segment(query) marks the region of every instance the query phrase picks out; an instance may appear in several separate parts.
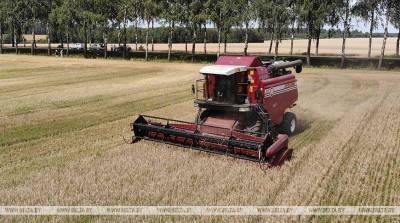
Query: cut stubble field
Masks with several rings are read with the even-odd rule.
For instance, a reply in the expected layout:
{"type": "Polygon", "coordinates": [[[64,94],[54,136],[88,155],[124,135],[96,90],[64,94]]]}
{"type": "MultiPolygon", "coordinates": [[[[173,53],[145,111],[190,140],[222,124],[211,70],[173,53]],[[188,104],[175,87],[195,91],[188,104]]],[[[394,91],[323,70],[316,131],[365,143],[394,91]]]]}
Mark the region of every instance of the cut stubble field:
{"type": "MultiPolygon", "coordinates": [[[[191,121],[195,115],[190,88],[195,79],[199,78],[200,64],[143,62],[75,59],[3,55],[0,58],[0,205],[400,205],[400,105],[398,101],[400,97],[400,73],[384,71],[320,69],[305,68],[304,73],[297,75],[300,98],[294,110],[299,119],[300,128],[297,134],[290,138],[290,147],[294,149],[294,158],[280,168],[269,169],[263,172],[256,163],[221,156],[211,155],[178,147],[143,141],[135,144],[125,144],[123,137],[130,138],[129,125],[138,114],[143,113],[191,121]]],[[[284,218],[262,217],[83,217],[0,217],[0,222],[34,220],[38,222],[90,221],[97,222],[116,220],[124,222],[133,221],[234,221],[245,222],[301,220],[305,222],[331,221],[330,217],[290,217],[284,218]]],[[[363,222],[370,220],[374,222],[400,220],[398,217],[359,217],[343,216],[341,220],[363,222]]]]}

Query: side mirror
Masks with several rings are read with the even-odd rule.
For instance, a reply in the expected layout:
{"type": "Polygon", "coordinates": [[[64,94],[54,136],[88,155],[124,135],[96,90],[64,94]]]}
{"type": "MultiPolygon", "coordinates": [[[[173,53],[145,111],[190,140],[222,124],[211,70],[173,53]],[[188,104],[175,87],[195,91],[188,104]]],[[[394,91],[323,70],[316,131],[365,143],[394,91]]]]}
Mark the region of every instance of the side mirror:
{"type": "Polygon", "coordinates": [[[192,92],[193,96],[196,92],[195,85],[193,83],[191,88],[192,92]]]}
{"type": "Polygon", "coordinates": [[[301,73],[302,71],[302,65],[296,65],[295,68],[296,73],[301,73]]]}

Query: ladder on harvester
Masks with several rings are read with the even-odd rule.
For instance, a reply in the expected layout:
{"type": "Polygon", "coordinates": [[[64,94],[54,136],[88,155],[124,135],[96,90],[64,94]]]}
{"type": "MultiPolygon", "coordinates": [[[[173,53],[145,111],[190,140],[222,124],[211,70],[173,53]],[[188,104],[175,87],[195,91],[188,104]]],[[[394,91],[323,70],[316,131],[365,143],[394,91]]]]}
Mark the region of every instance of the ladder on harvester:
{"type": "Polygon", "coordinates": [[[271,121],[269,113],[265,112],[265,111],[262,104],[258,104],[258,105],[253,106],[253,110],[257,115],[262,122],[263,124],[264,127],[265,125],[267,132],[269,128],[272,127],[272,121],[271,121]]]}
{"type": "Polygon", "coordinates": [[[256,113],[258,117],[262,120],[262,122],[266,124],[270,121],[269,114],[265,112],[263,106],[259,104],[255,106],[254,105],[253,109],[256,113]]]}

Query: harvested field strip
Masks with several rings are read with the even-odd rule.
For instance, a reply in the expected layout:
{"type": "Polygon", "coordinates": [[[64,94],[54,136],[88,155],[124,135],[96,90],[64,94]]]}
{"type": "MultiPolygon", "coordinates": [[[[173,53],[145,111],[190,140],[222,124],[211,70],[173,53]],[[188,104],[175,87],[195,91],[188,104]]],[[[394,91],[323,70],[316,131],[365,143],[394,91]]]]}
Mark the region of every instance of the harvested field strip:
{"type": "Polygon", "coordinates": [[[103,101],[112,99],[112,97],[108,96],[99,95],[93,97],[81,98],[73,100],[66,100],[50,102],[39,104],[32,106],[26,106],[18,107],[13,111],[6,113],[9,116],[15,116],[22,115],[30,113],[33,113],[42,110],[47,110],[60,109],[74,107],[78,106],[81,107],[85,105],[91,105],[97,102],[103,102],[103,101]]]}
{"type": "MultiPolygon", "coordinates": [[[[38,89],[48,87],[56,87],[54,86],[68,87],[75,84],[91,82],[100,81],[106,81],[112,79],[130,77],[135,75],[131,73],[120,73],[120,71],[110,71],[105,74],[105,73],[93,75],[87,75],[93,73],[90,71],[81,71],[76,73],[76,74],[69,78],[64,77],[62,78],[58,78],[54,80],[46,80],[46,82],[36,83],[35,82],[22,85],[18,86],[12,85],[14,86],[4,87],[0,90],[0,93],[11,93],[19,91],[25,92],[34,89],[38,89]]],[[[62,72],[61,75],[69,75],[62,72]]]]}
{"type": "Polygon", "coordinates": [[[0,146],[8,146],[17,143],[40,138],[43,137],[53,136],[65,132],[86,128],[97,124],[117,120],[131,115],[158,108],[188,100],[191,98],[186,89],[175,92],[170,92],[167,98],[160,100],[161,94],[150,98],[146,98],[135,101],[125,102],[96,112],[86,113],[72,117],[67,117],[67,115],[58,120],[52,120],[35,124],[18,126],[13,128],[7,128],[5,133],[0,136],[0,146]]]}
{"type": "Polygon", "coordinates": [[[183,93],[186,92],[188,97],[190,97],[190,90],[179,86],[166,87],[162,88],[156,86],[149,88],[149,91],[139,92],[135,89],[113,95],[113,94],[102,96],[100,95],[92,97],[87,97],[84,99],[67,100],[63,101],[50,101],[35,105],[13,108],[13,111],[8,114],[8,118],[0,122],[0,126],[5,126],[9,128],[13,126],[20,125],[22,120],[24,125],[44,121],[50,116],[53,120],[73,115],[76,116],[83,114],[98,113],[116,109],[127,103],[132,105],[136,101],[145,100],[145,98],[158,98],[162,101],[166,93],[175,93],[179,91],[183,93]]]}
{"type": "Polygon", "coordinates": [[[40,67],[35,67],[33,72],[32,67],[28,68],[29,67],[19,68],[7,68],[0,70],[0,79],[4,81],[4,79],[12,79],[24,77],[31,77],[34,72],[35,74],[35,76],[45,76],[53,74],[53,75],[57,75],[57,73],[51,72],[50,68],[54,68],[53,67],[44,66],[40,67]]]}

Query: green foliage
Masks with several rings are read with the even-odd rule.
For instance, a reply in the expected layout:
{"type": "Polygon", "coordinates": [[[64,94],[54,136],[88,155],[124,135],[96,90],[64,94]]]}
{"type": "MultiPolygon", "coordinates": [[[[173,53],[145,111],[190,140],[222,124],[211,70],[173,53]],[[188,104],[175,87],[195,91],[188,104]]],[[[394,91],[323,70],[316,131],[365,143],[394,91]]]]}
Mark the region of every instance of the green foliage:
{"type": "MultiPolygon", "coordinates": [[[[105,0],[2,0],[0,7],[0,25],[4,34],[3,42],[10,42],[14,35],[18,40],[22,34],[30,33],[35,29],[37,34],[46,34],[46,26],[48,22],[51,30],[51,42],[64,42],[68,34],[70,42],[112,42],[116,43],[135,42],[137,37],[139,42],[145,42],[146,31],[145,27],[154,22],[161,25],[148,34],[157,43],[166,43],[171,35],[173,42],[181,43],[194,41],[203,42],[204,27],[207,27],[207,42],[217,42],[223,39],[229,42],[244,42],[247,33],[249,42],[259,42],[272,38],[277,40],[288,39],[293,33],[295,38],[306,37],[314,39],[340,36],[336,28],[343,22],[343,18],[345,5],[343,0],[189,0],[117,0],[113,1],[105,0]],[[327,27],[331,28],[328,33],[323,28],[327,27]],[[209,27],[214,24],[214,28],[209,27]]],[[[397,2],[394,0],[356,0],[350,14],[370,22],[373,13],[377,17],[382,14],[384,2],[397,2]]],[[[400,13],[399,4],[392,4],[390,21],[395,27],[400,28],[400,13]]],[[[358,37],[365,34],[354,32],[350,36],[358,37]]],[[[378,18],[374,22],[374,28],[378,23],[378,18]]]]}
{"type": "MultiPolygon", "coordinates": [[[[168,40],[168,28],[164,27],[160,27],[158,28],[154,28],[153,35],[154,39],[154,43],[166,43],[168,40]]],[[[185,43],[185,36],[187,37],[186,40],[190,42],[191,40],[188,35],[187,29],[183,27],[177,27],[174,29],[173,42],[176,43],[185,43]]],[[[235,28],[230,31],[227,37],[228,42],[237,43],[244,41],[244,30],[235,28]]],[[[249,29],[249,42],[264,42],[264,34],[261,30],[255,29],[249,29]]],[[[217,29],[213,28],[208,28],[207,33],[207,42],[214,43],[218,41],[218,34],[217,29]]],[[[130,28],[127,30],[128,42],[134,42],[136,30],[134,28],[130,28]]],[[[139,28],[138,30],[139,42],[141,43],[145,42],[146,28],[139,28]]],[[[114,31],[109,34],[109,38],[110,42],[118,42],[118,31],[114,31]]],[[[97,35],[98,36],[94,38],[96,42],[101,40],[101,36],[97,35]]]]}
{"type": "Polygon", "coordinates": [[[394,4],[394,5],[391,9],[391,22],[396,28],[400,29],[400,4],[394,4]]]}

